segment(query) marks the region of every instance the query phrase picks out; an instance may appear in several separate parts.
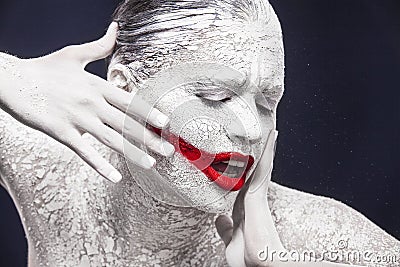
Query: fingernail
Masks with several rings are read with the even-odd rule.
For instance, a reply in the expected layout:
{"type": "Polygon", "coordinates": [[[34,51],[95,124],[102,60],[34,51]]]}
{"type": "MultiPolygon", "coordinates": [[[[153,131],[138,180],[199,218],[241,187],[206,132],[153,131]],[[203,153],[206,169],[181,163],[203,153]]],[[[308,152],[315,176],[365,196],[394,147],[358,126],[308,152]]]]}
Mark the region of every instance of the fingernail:
{"type": "Polygon", "coordinates": [[[156,120],[158,125],[157,126],[162,128],[166,126],[169,122],[169,118],[165,115],[161,113],[158,116],[157,114],[156,120]]]}
{"type": "Polygon", "coordinates": [[[269,136],[269,140],[271,140],[271,142],[275,142],[277,138],[278,134],[278,131],[274,130],[276,129],[271,129],[270,132],[269,136]]]}
{"type": "Polygon", "coordinates": [[[275,131],[275,141],[276,143],[279,133],[276,129],[275,131]]]}
{"type": "Polygon", "coordinates": [[[173,145],[167,142],[162,142],[160,146],[161,151],[163,155],[168,156],[168,157],[173,155],[175,151],[175,149],[173,145]]]}
{"type": "Polygon", "coordinates": [[[115,170],[111,172],[108,177],[112,182],[117,183],[120,181],[121,181],[122,177],[122,175],[117,171],[115,170]]]}
{"type": "Polygon", "coordinates": [[[117,29],[118,27],[118,23],[114,21],[110,24],[109,28],[112,29],[117,29]]]}
{"type": "Polygon", "coordinates": [[[143,168],[147,169],[151,169],[155,165],[156,161],[154,158],[148,155],[146,155],[142,157],[139,163],[143,168]]]}

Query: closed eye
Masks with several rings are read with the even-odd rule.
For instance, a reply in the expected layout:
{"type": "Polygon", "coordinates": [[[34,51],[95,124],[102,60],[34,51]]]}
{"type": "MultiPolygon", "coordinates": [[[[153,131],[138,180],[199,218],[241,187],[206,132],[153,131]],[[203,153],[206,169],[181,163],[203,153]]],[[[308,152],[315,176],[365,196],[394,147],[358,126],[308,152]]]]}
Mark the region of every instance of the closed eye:
{"type": "Polygon", "coordinates": [[[205,91],[201,92],[195,93],[195,97],[196,96],[202,99],[219,102],[224,102],[228,101],[232,98],[233,94],[225,91],[213,92],[208,92],[205,91]]]}
{"type": "Polygon", "coordinates": [[[225,102],[231,100],[232,97],[225,94],[203,94],[197,93],[196,96],[202,99],[218,102],[225,102]]]}
{"type": "Polygon", "coordinates": [[[193,92],[195,96],[200,98],[204,100],[207,100],[217,102],[225,102],[230,100],[236,95],[234,91],[222,81],[208,80],[204,80],[206,81],[199,81],[195,83],[193,88],[194,88],[193,92]]]}

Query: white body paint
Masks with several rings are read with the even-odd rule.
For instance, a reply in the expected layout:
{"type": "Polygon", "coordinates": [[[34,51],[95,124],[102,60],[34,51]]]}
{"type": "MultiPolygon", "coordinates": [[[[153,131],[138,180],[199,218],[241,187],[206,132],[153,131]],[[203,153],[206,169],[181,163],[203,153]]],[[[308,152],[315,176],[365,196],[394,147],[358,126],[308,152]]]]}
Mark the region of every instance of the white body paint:
{"type": "MultiPolygon", "coordinates": [[[[192,208],[179,208],[159,203],[142,191],[134,181],[120,157],[94,140],[88,139],[113,163],[120,161],[117,168],[123,172],[123,179],[119,184],[114,184],[102,178],[67,148],[50,138],[21,124],[5,113],[0,111],[0,131],[1,175],[20,215],[27,236],[29,252],[29,266],[158,266],[225,266],[224,246],[217,235],[214,226],[214,214],[204,213],[192,208]]],[[[399,255],[400,243],[359,213],[344,205],[333,200],[296,191],[271,183],[269,193],[269,201],[278,232],[286,249],[313,250],[318,253],[328,249],[337,248],[338,240],[349,240],[349,250],[364,251],[394,255],[399,255]]],[[[382,263],[368,266],[398,266],[382,263]]]]}
{"type": "MultiPolygon", "coordinates": [[[[91,138],[87,140],[118,168],[124,177],[120,183],[114,184],[102,178],[67,148],[43,134],[21,124],[1,110],[0,115],[0,170],[6,189],[11,195],[21,217],[28,240],[30,266],[226,266],[224,247],[213,226],[215,214],[191,208],[174,207],[159,202],[139,188],[136,182],[143,178],[137,173],[132,176],[123,158],[91,138]]],[[[339,240],[349,240],[348,250],[383,252],[399,255],[400,243],[360,214],[342,204],[332,200],[295,191],[272,183],[268,195],[272,213],[281,239],[287,249],[296,249],[300,251],[311,249],[318,253],[334,248],[339,240]]],[[[214,32],[214,37],[210,36],[205,48],[192,43],[186,53],[182,53],[163,65],[163,69],[189,60],[217,61],[249,75],[250,79],[269,99],[278,101],[282,93],[283,83],[283,50],[279,25],[275,17],[265,39],[248,38],[249,31],[214,32]]],[[[274,126],[274,117],[265,115],[259,117],[260,126],[247,119],[248,114],[258,113],[254,103],[254,95],[251,88],[242,94],[248,103],[247,107],[242,107],[236,102],[230,107],[249,124],[244,124],[247,131],[244,135],[236,127],[228,128],[231,135],[223,135],[219,126],[210,121],[196,120],[190,121],[191,112],[179,112],[174,119],[178,129],[183,129],[182,136],[202,148],[211,150],[242,149],[239,141],[242,137],[249,139],[255,156],[259,156],[264,139],[263,132],[274,126]],[[210,143],[204,136],[205,131],[213,137],[214,143],[210,143]],[[178,123],[178,119],[188,122],[183,128],[178,123]]],[[[190,183],[186,176],[195,176],[199,183],[208,183],[205,177],[177,155],[170,161],[159,157],[157,170],[167,178],[180,179],[179,185],[186,198],[199,202],[205,201],[221,191],[211,186],[205,195],[200,191],[184,191],[185,183],[190,183]],[[201,193],[206,199],[198,198],[201,193]]],[[[188,97],[185,90],[177,90],[176,95],[159,104],[165,111],[181,97],[188,97]]],[[[209,210],[229,210],[235,198],[231,197],[223,205],[211,206],[209,210]]],[[[198,105],[197,111],[205,110],[199,101],[195,100],[198,105]]],[[[391,266],[386,264],[376,264],[370,266],[391,266]]]]}

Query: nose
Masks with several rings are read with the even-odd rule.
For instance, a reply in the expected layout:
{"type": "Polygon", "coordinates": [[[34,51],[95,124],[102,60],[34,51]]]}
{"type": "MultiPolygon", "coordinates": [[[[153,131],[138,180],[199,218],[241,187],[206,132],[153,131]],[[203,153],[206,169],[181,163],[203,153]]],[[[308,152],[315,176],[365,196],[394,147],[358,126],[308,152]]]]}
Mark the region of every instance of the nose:
{"type": "Polygon", "coordinates": [[[227,129],[229,138],[234,141],[237,142],[250,142],[251,144],[256,143],[260,141],[262,136],[260,126],[259,124],[250,124],[247,122],[243,123],[243,124],[239,121],[235,121],[230,124],[227,129]]]}
{"type": "Polygon", "coordinates": [[[241,101],[243,103],[237,103],[237,105],[232,106],[232,111],[236,111],[236,116],[227,127],[228,135],[231,140],[238,142],[250,142],[251,144],[259,142],[261,140],[262,134],[261,124],[256,106],[255,101],[253,97],[247,99],[243,98],[237,101],[241,101]]]}

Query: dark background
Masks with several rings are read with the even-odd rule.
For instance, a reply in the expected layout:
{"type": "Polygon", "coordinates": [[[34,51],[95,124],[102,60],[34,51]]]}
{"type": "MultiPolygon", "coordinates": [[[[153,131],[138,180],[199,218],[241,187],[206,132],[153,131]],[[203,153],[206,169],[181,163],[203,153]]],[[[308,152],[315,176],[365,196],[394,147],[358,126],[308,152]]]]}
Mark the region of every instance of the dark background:
{"type": "MultiPolygon", "coordinates": [[[[399,163],[400,137],[400,1],[378,0],[374,1],[344,0],[270,0],[282,22],[286,53],[286,93],[279,107],[278,128],[280,135],[275,166],[275,180],[285,185],[316,194],[333,197],[355,208],[392,235],[400,240],[400,167],[399,163]]],[[[62,0],[0,0],[0,50],[22,57],[36,57],[56,50],[68,44],[84,42],[95,39],[103,34],[109,23],[112,12],[120,1],[114,0],[101,1],[95,0],[78,1],[62,0]]],[[[12,201],[5,191],[0,189],[0,266],[26,266],[27,247],[21,223],[12,201]]],[[[105,62],[98,62],[89,66],[89,70],[105,77],[105,62]]]]}

